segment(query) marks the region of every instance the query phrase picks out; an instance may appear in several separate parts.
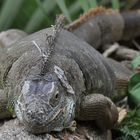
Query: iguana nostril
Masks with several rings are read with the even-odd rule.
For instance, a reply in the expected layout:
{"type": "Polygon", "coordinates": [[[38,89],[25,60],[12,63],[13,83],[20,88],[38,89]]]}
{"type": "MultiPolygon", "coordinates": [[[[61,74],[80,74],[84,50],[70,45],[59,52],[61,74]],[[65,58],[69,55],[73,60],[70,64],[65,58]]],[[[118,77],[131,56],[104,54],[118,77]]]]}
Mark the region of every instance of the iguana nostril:
{"type": "Polygon", "coordinates": [[[36,108],[38,107],[31,106],[28,106],[26,109],[26,111],[24,113],[25,118],[24,116],[25,120],[26,121],[28,122],[31,121],[40,123],[45,120],[46,116],[47,116],[45,110],[44,110],[40,107],[36,108]]]}
{"type": "Polygon", "coordinates": [[[42,111],[27,111],[26,116],[26,121],[28,122],[39,123],[43,123],[41,122],[45,120],[45,116],[46,116],[44,112],[42,111]]]}

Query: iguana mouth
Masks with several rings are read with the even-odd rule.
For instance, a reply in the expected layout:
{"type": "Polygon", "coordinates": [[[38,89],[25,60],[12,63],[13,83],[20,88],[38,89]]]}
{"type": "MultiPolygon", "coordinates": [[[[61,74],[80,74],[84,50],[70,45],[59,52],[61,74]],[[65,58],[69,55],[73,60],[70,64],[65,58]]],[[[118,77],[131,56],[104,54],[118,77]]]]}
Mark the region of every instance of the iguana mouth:
{"type": "Polygon", "coordinates": [[[64,112],[65,108],[61,108],[63,109],[59,109],[55,114],[54,113],[52,119],[51,116],[49,120],[48,118],[49,121],[46,122],[49,123],[53,121],[57,116],[60,116],[58,115],[62,112],[64,112]]]}

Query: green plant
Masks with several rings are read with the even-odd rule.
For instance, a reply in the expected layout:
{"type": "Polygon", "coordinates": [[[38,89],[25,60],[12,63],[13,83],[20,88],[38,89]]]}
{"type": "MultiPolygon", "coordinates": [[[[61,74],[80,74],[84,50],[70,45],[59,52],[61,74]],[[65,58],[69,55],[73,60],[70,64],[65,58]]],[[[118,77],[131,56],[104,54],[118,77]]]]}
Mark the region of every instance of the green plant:
{"type": "MultiPolygon", "coordinates": [[[[134,110],[131,110],[129,111],[127,116],[119,126],[117,129],[117,130],[121,132],[121,137],[116,140],[140,140],[140,72],[137,72],[133,74],[130,79],[128,87],[128,98],[130,107],[134,110]]],[[[131,62],[133,70],[134,69],[136,69],[140,64],[140,56],[137,57],[131,62]]]]}
{"type": "MultiPolygon", "coordinates": [[[[130,81],[128,87],[128,95],[129,105],[132,106],[136,106],[140,105],[140,72],[136,72],[138,73],[134,73],[130,79],[130,81]]],[[[137,57],[131,62],[133,70],[134,69],[136,69],[140,64],[140,56],[137,57]]]]}
{"type": "Polygon", "coordinates": [[[117,129],[120,133],[121,131],[121,136],[118,138],[121,140],[140,140],[140,115],[139,108],[136,108],[136,109],[129,111],[127,116],[120,125],[117,129]]]}

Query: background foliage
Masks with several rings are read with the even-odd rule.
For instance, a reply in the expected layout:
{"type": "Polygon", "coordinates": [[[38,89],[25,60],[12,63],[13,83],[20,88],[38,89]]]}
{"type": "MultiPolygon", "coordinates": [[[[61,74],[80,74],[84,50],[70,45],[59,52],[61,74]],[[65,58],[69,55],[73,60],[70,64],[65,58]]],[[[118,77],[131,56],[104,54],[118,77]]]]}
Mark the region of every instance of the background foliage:
{"type": "Polygon", "coordinates": [[[54,21],[56,14],[58,14],[63,13],[67,18],[69,23],[75,19],[82,13],[86,11],[92,7],[102,6],[111,7],[115,9],[128,9],[139,6],[138,5],[138,0],[88,0],[0,0],[0,31],[7,30],[5,29],[12,28],[18,28],[30,33],[49,26],[54,23],[54,21]]]}

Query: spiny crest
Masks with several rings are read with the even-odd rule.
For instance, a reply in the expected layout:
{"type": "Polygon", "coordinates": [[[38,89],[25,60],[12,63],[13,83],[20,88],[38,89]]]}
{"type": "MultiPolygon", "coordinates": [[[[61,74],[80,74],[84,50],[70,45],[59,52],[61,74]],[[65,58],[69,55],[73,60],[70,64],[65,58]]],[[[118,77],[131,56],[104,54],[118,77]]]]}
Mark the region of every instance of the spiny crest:
{"type": "Polygon", "coordinates": [[[62,29],[64,26],[65,21],[65,17],[62,15],[56,17],[56,21],[54,26],[52,26],[53,28],[53,34],[51,35],[46,34],[47,38],[46,39],[48,47],[48,49],[44,49],[46,50],[42,53],[43,63],[41,70],[41,75],[44,75],[46,73],[48,66],[48,61],[49,61],[51,56],[54,51],[57,37],[59,33],[62,29]]]}

